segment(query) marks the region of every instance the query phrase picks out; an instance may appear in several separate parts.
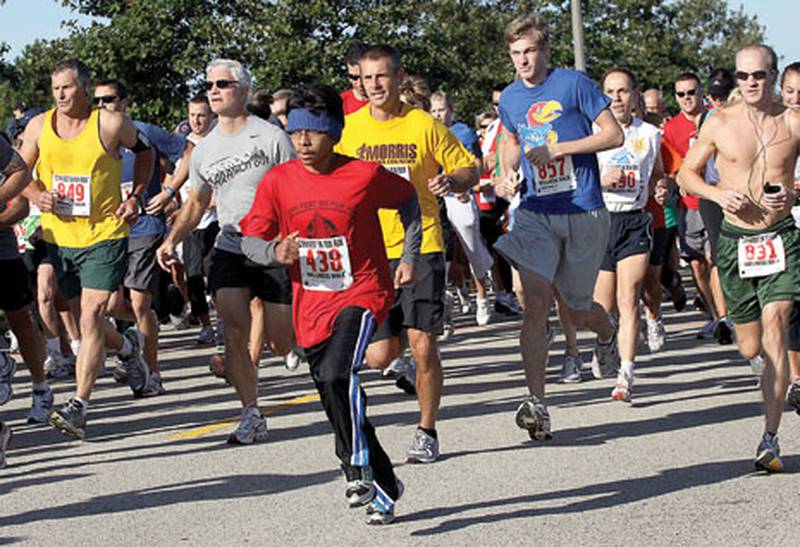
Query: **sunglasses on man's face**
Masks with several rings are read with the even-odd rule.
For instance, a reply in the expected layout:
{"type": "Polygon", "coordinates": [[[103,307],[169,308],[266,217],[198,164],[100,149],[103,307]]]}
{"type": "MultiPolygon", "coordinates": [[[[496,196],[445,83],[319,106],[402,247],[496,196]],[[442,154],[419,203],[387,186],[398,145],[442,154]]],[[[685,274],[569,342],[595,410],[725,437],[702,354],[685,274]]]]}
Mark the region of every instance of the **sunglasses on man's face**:
{"type": "Polygon", "coordinates": [[[697,88],[695,88],[684,91],[676,91],[676,96],[680,98],[682,98],[686,96],[695,96],[697,92],[697,88]]]}
{"type": "Polygon", "coordinates": [[[356,81],[360,79],[360,74],[354,74],[347,72],[349,73],[346,73],[348,79],[352,81],[356,81]]]}
{"type": "Polygon", "coordinates": [[[756,81],[761,81],[767,78],[768,72],[764,70],[760,70],[752,72],[738,71],[735,72],[736,79],[740,81],[746,81],[752,76],[756,81]]]}
{"type": "Polygon", "coordinates": [[[93,97],[93,101],[95,105],[106,104],[112,103],[117,100],[117,95],[107,95],[105,96],[97,96],[93,97]]]}
{"type": "Polygon", "coordinates": [[[235,80],[229,80],[222,79],[214,81],[205,81],[202,87],[205,91],[209,91],[215,86],[219,89],[225,89],[236,85],[239,82],[235,80]]]}

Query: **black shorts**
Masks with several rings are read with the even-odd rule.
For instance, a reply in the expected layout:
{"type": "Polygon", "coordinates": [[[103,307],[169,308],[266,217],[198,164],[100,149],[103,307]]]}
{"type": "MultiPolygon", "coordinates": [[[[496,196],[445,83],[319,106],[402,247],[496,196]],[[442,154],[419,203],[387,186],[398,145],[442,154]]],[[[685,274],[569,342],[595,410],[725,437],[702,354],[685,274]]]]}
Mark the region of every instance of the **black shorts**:
{"type": "Polygon", "coordinates": [[[214,248],[211,255],[208,284],[209,291],[213,293],[222,288],[249,288],[253,297],[257,297],[267,302],[281,304],[292,304],[292,292],[291,283],[286,267],[264,267],[253,262],[241,255],[214,248]]]}
{"type": "Polygon", "coordinates": [[[650,266],[661,267],[663,263],[667,249],[668,229],[663,227],[661,228],[656,228],[652,230],[652,234],[653,238],[649,261],[650,266]]]}
{"type": "Polygon", "coordinates": [[[15,311],[29,305],[33,299],[29,274],[22,258],[14,258],[16,259],[0,260],[0,292],[0,309],[7,311],[15,311]]]}
{"type": "Polygon", "coordinates": [[[26,249],[22,257],[26,267],[31,274],[35,274],[36,271],[41,264],[54,264],[48,252],[46,241],[40,239],[35,242],[31,248],[26,249]]]}
{"type": "MultiPolygon", "coordinates": [[[[443,333],[445,277],[445,260],[444,253],[422,254],[415,268],[415,281],[412,286],[400,288],[396,294],[396,298],[387,318],[378,328],[373,336],[372,340],[377,341],[400,336],[405,328],[411,328],[438,335],[443,333]]],[[[392,277],[401,260],[394,259],[389,261],[392,277]]]]}
{"type": "Polygon", "coordinates": [[[497,208],[490,211],[480,211],[479,222],[481,235],[484,239],[488,248],[492,251],[494,245],[503,234],[502,217],[504,210],[497,208]]]}
{"type": "Polygon", "coordinates": [[[124,288],[140,291],[149,291],[151,295],[157,293],[160,281],[159,276],[160,270],[156,260],[156,251],[163,241],[164,235],[158,235],[128,238],[127,268],[123,283],[124,288]]]}
{"type": "Polygon", "coordinates": [[[788,350],[791,351],[800,352],[800,301],[795,301],[790,316],[788,334],[788,350]]]}
{"type": "Polygon", "coordinates": [[[643,210],[637,210],[628,212],[610,213],[610,226],[608,242],[605,255],[600,267],[601,270],[614,272],[618,262],[628,257],[649,252],[652,246],[651,215],[643,210]]]}
{"type": "Polygon", "coordinates": [[[214,243],[219,231],[219,226],[217,222],[214,222],[205,228],[192,231],[186,238],[183,243],[183,259],[186,271],[186,277],[189,278],[206,275],[208,270],[207,259],[214,247],[214,243]]]}
{"type": "Polygon", "coordinates": [[[721,226],[724,216],[721,207],[715,202],[703,199],[699,199],[699,209],[707,235],[710,251],[712,261],[712,265],[716,264],[717,251],[717,247],[721,226]]]}

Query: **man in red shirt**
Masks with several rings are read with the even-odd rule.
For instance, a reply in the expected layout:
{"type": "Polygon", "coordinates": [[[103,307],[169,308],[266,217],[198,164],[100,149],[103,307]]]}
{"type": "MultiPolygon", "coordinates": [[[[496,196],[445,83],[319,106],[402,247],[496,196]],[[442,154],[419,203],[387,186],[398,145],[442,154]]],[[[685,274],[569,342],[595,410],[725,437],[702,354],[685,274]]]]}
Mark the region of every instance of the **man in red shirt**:
{"type": "Polygon", "coordinates": [[[336,438],[336,454],[340,459],[348,482],[345,494],[351,507],[367,505],[367,524],[388,524],[394,520],[394,505],[404,489],[393,473],[391,462],[382,448],[365,413],[366,400],[358,374],[367,347],[377,325],[386,319],[395,300],[394,288],[412,283],[422,240],[422,226],[417,195],[411,183],[378,165],[333,153],[333,146],[339,141],[344,122],[341,100],[329,86],[311,86],[300,91],[289,103],[287,128],[299,157],[269,171],[260,184],[251,210],[240,224],[244,237],[242,249],[251,260],[266,265],[288,265],[293,287],[293,321],[300,353],[308,360],[312,376],[336,438]],[[380,228],[378,209],[398,209],[405,231],[401,263],[392,279],[380,228]]]}
{"type": "Polygon", "coordinates": [[[360,76],[360,59],[364,46],[360,45],[356,45],[349,50],[345,58],[346,70],[347,77],[353,87],[340,94],[342,102],[344,114],[346,116],[358,110],[368,104],[367,94],[360,76]]]}
{"type": "MultiPolygon", "coordinates": [[[[716,326],[717,314],[710,282],[710,262],[708,257],[710,249],[706,232],[699,210],[699,197],[692,195],[683,195],[680,202],[679,237],[682,257],[690,263],[695,283],[711,319],[697,336],[701,338],[711,337],[716,326]]],[[[685,157],[696,137],[697,122],[705,110],[703,102],[703,88],[698,76],[689,72],[679,74],[674,84],[676,99],[681,109],[680,113],[664,124],[663,139],[670,146],[677,151],[681,158],[685,157]]]]}

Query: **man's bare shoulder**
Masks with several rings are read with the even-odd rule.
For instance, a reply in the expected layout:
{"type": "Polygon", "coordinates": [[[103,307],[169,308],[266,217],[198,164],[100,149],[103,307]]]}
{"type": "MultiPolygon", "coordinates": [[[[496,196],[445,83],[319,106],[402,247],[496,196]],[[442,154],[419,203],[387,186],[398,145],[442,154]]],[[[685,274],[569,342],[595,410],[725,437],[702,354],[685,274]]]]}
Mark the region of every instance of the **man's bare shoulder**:
{"type": "Polygon", "coordinates": [[[27,138],[33,138],[37,139],[41,134],[42,129],[44,125],[47,112],[42,113],[37,115],[30,120],[26,126],[23,135],[23,141],[27,138]]]}
{"type": "Polygon", "coordinates": [[[108,134],[114,134],[119,131],[123,124],[125,119],[125,115],[117,112],[110,111],[106,109],[99,109],[99,121],[100,127],[104,132],[108,132],[108,134]]]}
{"type": "Polygon", "coordinates": [[[800,110],[791,108],[788,108],[784,114],[786,117],[787,123],[790,128],[792,133],[796,138],[800,138],[800,110]]]}

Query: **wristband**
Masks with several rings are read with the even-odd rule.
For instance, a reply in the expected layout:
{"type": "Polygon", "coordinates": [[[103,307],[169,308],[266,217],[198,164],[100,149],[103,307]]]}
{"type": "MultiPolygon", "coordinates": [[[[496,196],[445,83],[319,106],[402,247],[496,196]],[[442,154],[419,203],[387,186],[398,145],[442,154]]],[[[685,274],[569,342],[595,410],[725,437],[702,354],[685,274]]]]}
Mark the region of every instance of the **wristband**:
{"type": "Polygon", "coordinates": [[[167,193],[168,196],[171,200],[176,194],[176,190],[168,185],[164,185],[163,187],[162,185],[162,190],[167,193]]]}

